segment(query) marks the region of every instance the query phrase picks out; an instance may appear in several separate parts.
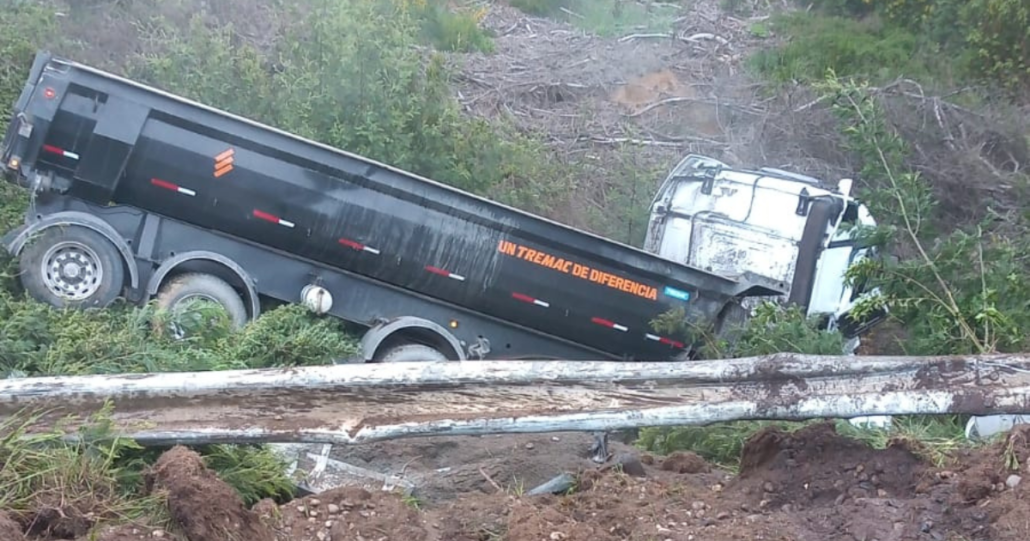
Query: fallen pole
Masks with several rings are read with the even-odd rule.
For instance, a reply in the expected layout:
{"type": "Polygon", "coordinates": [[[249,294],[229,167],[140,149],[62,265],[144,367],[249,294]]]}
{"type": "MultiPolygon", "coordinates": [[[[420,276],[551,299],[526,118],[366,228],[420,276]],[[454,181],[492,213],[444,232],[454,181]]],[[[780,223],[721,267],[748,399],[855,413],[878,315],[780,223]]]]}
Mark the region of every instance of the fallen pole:
{"type": "Polygon", "coordinates": [[[145,444],[251,442],[351,444],[421,436],[597,431],[650,426],[679,426],[748,419],[795,420],[883,415],[962,413],[978,415],[1030,412],[1030,355],[919,357],[814,356],[781,354],[743,359],[673,363],[633,363],[561,361],[480,361],[435,363],[358,364],[282,369],[15,379],[0,381],[0,419],[38,409],[46,411],[31,429],[47,430],[68,416],[86,416],[110,401],[115,409],[112,418],[116,431],[145,444]]]}

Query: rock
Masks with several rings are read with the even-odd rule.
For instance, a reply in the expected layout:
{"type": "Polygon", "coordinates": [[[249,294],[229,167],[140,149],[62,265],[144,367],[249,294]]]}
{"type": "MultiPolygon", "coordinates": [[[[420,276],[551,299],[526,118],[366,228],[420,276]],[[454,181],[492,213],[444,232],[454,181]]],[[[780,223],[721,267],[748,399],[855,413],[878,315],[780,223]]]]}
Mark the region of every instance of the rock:
{"type": "Polygon", "coordinates": [[[631,453],[620,453],[613,458],[612,467],[620,467],[623,473],[636,477],[646,477],[646,472],[643,465],[637,457],[631,453]]]}
{"type": "Polygon", "coordinates": [[[321,504],[320,500],[316,499],[312,499],[308,501],[308,504],[312,507],[317,507],[321,504]]]}
{"type": "Polygon", "coordinates": [[[340,508],[338,505],[334,504],[330,504],[327,506],[327,510],[329,514],[337,514],[340,512],[340,508]]]}
{"type": "Polygon", "coordinates": [[[566,539],[566,535],[565,534],[561,532],[556,531],[550,533],[549,538],[552,541],[562,541],[566,539]]]}
{"type": "Polygon", "coordinates": [[[718,513],[716,517],[719,520],[725,520],[729,518],[731,516],[729,512],[724,511],[719,513],[718,513]]]}
{"type": "Polygon", "coordinates": [[[162,538],[165,536],[165,532],[162,530],[156,530],[151,533],[152,538],[162,538]]]}
{"type": "Polygon", "coordinates": [[[772,483],[767,481],[763,485],[763,490],[768,493],[771,493],[775,491],[775,487],[772,483]]]}
{"type": "Polygon", "coordinates": [[[1021,476],[1013,474],[1009,476],[1006,480],[1006,486],[1011,489],[1015,488],[1020,484],[1021,480],[1021,476]]]}
{"type": "Polygon", "coordinates": [[[534,449],[535,445],[531,442],[524,445],[527,450],[531,450],[534,449]]]}
{"type": "Polygon", "coordinates": [[[692,503],[692,508],[696,511],[700,510],[704,510],[706,508],[706,504],[704,502],[700,501],[696,501],[692,503]]]}
{"type": "Polygon", "coordinates": [[[571,473],[562,473],[543,484],[536,487],[526,493],[531,496],[546,494],[557,494],[565,492],[572,488],[575,484],[576,479],[571,473]]]}

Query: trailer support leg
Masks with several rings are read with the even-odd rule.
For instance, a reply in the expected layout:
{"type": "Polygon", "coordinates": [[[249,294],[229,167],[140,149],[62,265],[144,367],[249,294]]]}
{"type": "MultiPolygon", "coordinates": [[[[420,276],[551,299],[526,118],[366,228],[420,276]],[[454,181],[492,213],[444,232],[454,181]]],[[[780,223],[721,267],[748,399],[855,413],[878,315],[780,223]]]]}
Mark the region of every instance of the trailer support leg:
{"type": "Polygon", "coordinates": [[[590,448],[590,453],[592,453],[592,460],[597,463],[603,463],[607,461],[610,455],[609,455],[607,443],[608,441],[608,432],[606,431],[592,433],[595,439],[590,448]]]}

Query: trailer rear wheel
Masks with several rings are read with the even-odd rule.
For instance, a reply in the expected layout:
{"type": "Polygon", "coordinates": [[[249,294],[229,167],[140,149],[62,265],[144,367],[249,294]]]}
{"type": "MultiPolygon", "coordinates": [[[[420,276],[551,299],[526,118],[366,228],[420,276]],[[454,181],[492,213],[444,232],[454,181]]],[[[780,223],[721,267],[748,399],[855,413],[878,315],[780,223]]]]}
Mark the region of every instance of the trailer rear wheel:
{"type": "MultiPolygon", "coordinates": [[[[172,278],[161,288],[156,297],[158,307],[169,311],[174,315],[178,309],[193,301],[204,301],[214,303],[226,311],[231,320],[233,328],[238,329],[243,327],[247,323],[248,315],[243,299],[229,283],[213,275],[201,273],[185,273],[172,278]]],[[[171,332],[178,338],[182,338],[185,334],[185,330],[173,319],[171,332]]]]}
{"type": "Polygon", "coordinates": [[[125,270],[122,258],[115,246],[99,233],[86,227],[74,226],[48,228],[24,248],[19,257],[20,280],[29,295],[38,300],[59,308],[105,308],[115,301],[121,293],[124,283],[125,270]]]}
{"type": "Polygon", "coordinates": [[[432,347],[421,344],[413,344],[409,343],[388,348],[380,354],[376,355],[378,362],[386,363],[401,362],[446,362],[448,359],[444,354],[432,347]]]}

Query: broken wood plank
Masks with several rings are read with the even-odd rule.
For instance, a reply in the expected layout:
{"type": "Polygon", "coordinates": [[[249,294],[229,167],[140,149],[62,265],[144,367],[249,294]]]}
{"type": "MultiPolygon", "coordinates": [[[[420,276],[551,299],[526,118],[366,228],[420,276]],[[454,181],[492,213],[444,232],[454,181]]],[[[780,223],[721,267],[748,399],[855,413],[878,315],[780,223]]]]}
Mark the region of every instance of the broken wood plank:
{"type": "Polygon", "coordinates": [[[65,415],[85,415],[112,401],[114,426],[122,434],[150,444],[243,442],[318,443],[349,444],[421,436],[608,430],[633,427],[695,425],[746,419],[847,418],[868,415],[959,413],[980,415],[1030,412],[1030,355],[919,357],[869,357],[778,354],[744,359],[670,363],[638,363],[563,361],[478,361],[435,363],[361,364],[262,370],[17,379],[0,381],[0,418],[39,408],[47,410],[35,428],[45,431],[65,415]]]}

